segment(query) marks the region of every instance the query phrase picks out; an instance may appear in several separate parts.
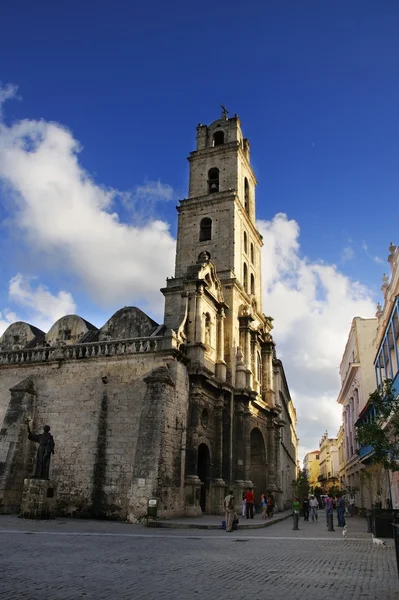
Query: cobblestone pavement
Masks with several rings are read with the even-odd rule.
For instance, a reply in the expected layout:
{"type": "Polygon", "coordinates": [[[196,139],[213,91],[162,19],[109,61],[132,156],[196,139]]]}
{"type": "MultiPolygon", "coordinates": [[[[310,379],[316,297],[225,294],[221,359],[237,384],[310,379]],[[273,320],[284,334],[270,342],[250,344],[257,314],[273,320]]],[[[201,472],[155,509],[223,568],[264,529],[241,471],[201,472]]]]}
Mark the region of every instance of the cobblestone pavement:
{"type": "Polygon", "coordinates": [[[365,532],[365,520],[348,519],[348,536],[344,541],[341,531],[327,532],[323,518],[317,523],[300,523],[300,530],[295,532],[289,519],[264,530],[240,531],[229,534],[221,531],[180,531],[152,529],[118,523],[64,520],[45,522],[24,521],[8,517],[0,517],[0,600],[76,600],[80,599],[157,600],[215,599],[220,600],[286,600],[399,600],[399,582],[392,539],[387,541],[388,548],[377,548],[372,545],[370,535],[365,532]]]}

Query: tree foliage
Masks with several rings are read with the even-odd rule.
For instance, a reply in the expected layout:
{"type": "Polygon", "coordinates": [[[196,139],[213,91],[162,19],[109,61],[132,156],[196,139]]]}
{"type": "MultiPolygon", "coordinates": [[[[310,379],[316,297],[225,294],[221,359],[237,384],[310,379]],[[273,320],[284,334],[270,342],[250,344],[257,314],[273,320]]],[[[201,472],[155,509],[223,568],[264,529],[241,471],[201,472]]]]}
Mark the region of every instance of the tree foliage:
{"type": "Polygon", "coordinates": [[[382,465],[386,469],[393,471],[399,471],[399,444],[398,440],[399,432],[399,397],[393,389],[391,380],[386,380],[382,388],[377,390],[370,395],[368,403],[370,406],[374,407],[376,415],[375,419],[359,424],[356,436],[359,446],[372,446],[373,450],[372,462],[382,465]]]}
{"type": "Polygon", "coordinates": [[[305,469],[301,470],[300,469],[297,479],[293,480],[292,484],[294,496],[296,496],[302,501],[305,497],[309,495],[310,484],[309,483],[306,471],[305,469]]]}

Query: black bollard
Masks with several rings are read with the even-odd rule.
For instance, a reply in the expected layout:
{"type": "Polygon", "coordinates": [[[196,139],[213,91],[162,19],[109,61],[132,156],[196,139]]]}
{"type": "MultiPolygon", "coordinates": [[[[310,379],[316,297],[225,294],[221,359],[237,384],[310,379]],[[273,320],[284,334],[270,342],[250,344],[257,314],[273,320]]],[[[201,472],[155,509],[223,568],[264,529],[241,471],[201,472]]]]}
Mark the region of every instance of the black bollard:
{"type": "Polygon", "coordinates": [[[298,513],[294,513],[293,516],[293,530],[299,530],[298,523],[299,525],[299,515],[298,513]]]}
{"type": "Polygon", "coordinates": [[[327,517],[328,531],[336,531],[334,530],[333,519],[333,515],[332,511],[328,513],[327,517]]]}

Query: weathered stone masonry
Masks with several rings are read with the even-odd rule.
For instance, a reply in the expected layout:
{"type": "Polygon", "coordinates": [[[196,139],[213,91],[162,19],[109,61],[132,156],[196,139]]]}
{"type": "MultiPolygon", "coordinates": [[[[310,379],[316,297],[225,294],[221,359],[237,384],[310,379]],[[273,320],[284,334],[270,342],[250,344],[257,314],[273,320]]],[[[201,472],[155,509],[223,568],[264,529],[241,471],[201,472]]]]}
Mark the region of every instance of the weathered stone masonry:
{"type": "Polygon", "coordinates": [[[289,483],[296,475],[295,415],[281,362],[277,359],[272,334],[272,319],[262,312],[261,259],[262,240],[255,223],[255,177],[250,164],[249,142],[243,137],[238,116],[229,119],[224,115],[209,126],[197,126],[197,149],[190,154],[189,198],[182,200],[178,208],[178,231],[175,272],[162,290],[165,298],[164,324],[159,325],[137,308],[121,308],[100,330],[77,315],[64,316],[45,333],[26,323],[13,323],[0,338],[0,512],[19,512],[24,478],[31,472],[35,448],[27,439],[25,419],[30,417],[34,431],[49,423],[56,442],[51,478],[56,495],[56,511],[61,514],[136,520],[145,513],[148,498],[157,497],[161,516],[196,515],[206,512],[220,513],[227,487],[235,488],[238,509],[244,487],[254,486],[257,499],[262,491],[273,493],[279,510],[290,503],[289,483]]]}

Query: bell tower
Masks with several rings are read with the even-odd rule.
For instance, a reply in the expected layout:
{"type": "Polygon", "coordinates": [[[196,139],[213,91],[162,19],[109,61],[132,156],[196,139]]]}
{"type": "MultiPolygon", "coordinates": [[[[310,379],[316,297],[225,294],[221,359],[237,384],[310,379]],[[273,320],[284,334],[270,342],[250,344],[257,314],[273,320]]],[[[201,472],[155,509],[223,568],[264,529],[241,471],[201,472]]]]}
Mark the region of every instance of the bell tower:
{"type": "MultiPolygon", "coordinates": [[[[178,230],[174,278],[168,280],[167,287],[162,290],[165,296],[165,325],[169,328],[184,333],[184,344],[189,349],[200,342],[206,346],[205,339],[214,347],[214,352],[205,351],[205,356],[221,368],[212,368],[223,376],[224,370],[230,384],[252,388],[260,394],[262,365],[260,341],[270,334],[271,322],[262,314],[261,263],[262,238],[255,226],[255,190],[257,182],[250,162],[250,143],[243,135],[238,115],[229,118],[224,107],[221,117],[208,126],[201,124],[197,125],[196,149],[190,153],[188,160],[190,165],[188,198],[181,200],[178,209],[178,230]],[[199,265],[211,265],[218,292],[218,304],[213,311],[209,309],[210,299],[205,298],[212,288],[204,275],[200,275],[199,265]],[[202,276],[204,281],[205,296],[201,296],[201,308],[197,309],[199,300],[198,282],[202,276]],[[188,281],[193,281],[197,277],[197,287],[189,289],[188,281]],[[199,335],[198,328],[205,332],[199,335]],[[199,318],[198,310],[203,314],[199,318]]],[[[197,352],[196,360],[201,361],[197,352]]]]}

